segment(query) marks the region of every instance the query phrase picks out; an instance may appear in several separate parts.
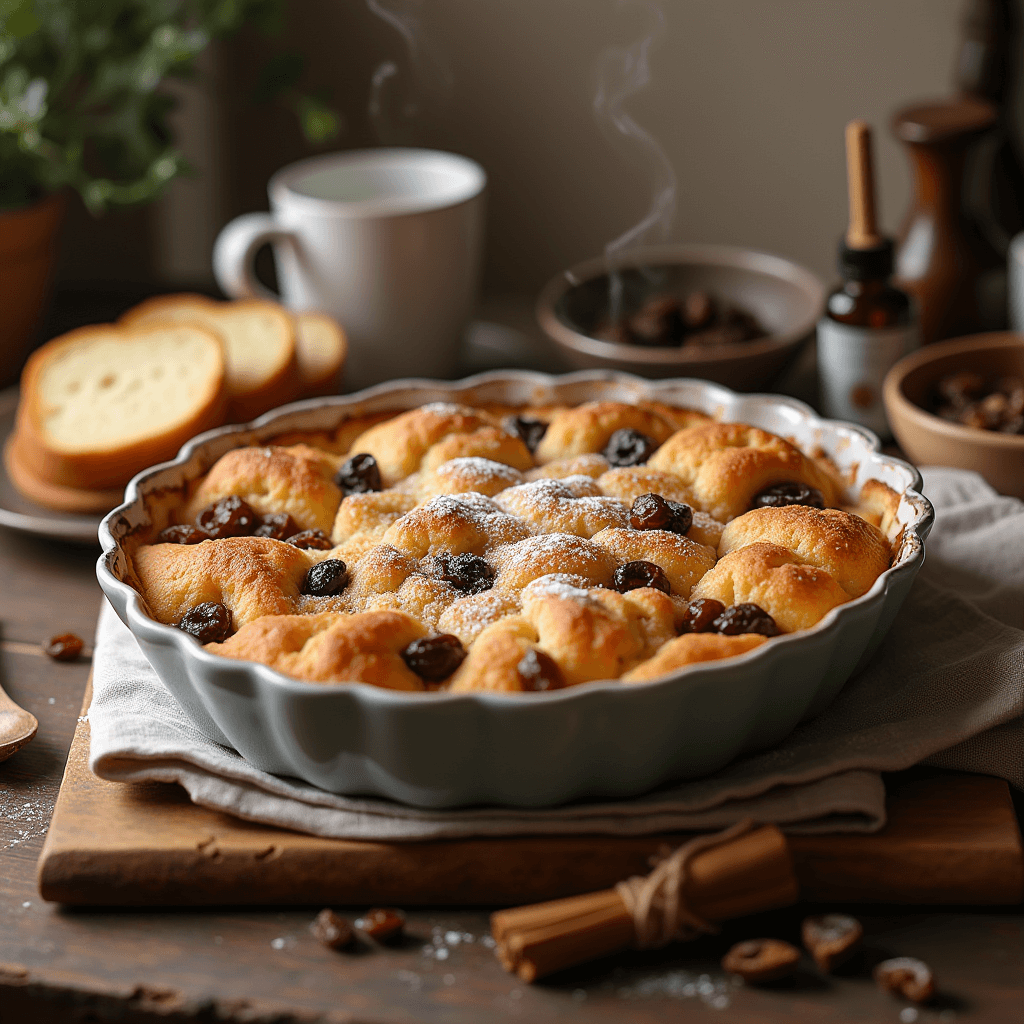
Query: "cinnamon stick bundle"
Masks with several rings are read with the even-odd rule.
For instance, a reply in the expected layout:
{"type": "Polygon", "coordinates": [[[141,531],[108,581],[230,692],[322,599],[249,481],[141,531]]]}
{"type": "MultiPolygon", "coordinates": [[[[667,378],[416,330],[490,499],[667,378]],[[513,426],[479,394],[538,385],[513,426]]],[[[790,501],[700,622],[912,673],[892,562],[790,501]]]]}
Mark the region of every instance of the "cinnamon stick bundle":
{"type": "Polygon", "coordinates": [[[613,889],[497,912],[490,918],[498,957],[505,968],[529,983],[557,971],[634,946],[652,948],[717,930],[713,923],[793,904],[798,896],[798,886],[786,840],[775,826],[756,828],[748,820],[715,835],[697,837],[660,862],[651,875],[629,879],[613,889]]]}

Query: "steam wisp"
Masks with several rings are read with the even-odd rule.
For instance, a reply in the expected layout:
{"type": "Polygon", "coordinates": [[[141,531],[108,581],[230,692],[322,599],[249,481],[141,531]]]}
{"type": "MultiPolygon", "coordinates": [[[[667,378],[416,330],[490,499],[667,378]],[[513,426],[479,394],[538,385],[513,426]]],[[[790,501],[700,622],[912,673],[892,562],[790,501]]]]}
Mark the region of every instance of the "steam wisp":
{"type": "Polygon", "coordinates": [[[424,27],[423,16],[426,0],[367,0],[368,9],[397,31],[402,38],[408,59],[410,82],[401,95],[394,85],[401,76],[396,61],[387,60],[378,65],[371,79],[371,93],[368,107],[370,119],[379,142],[390,145],[415,143],[423,103],[430,95],[445,99],[451,94],[453,78],[449,64],[442,53],[433,43],[424,27]]]}
{"type": "Polygon", "coordinates": [[[617,259],[632,248],[668,239],[676,208],[677,180],[675,170],[658,141],[625,110],[625,103],[652,82],[649,60],[650,49],[665,30],[664,11],[652,0],[617,0],[617,8],[638,7],[643,11],[646,34],[626,47],[612,46],[602,51],[597,62],[597,88],[593,103],[594,116],[605,137],[628,158],[642,164],[652,176],[653,196],[650,210],[641,221],[605,246],[605,257],[609,273],[609,315],[614,322],[620,315],[622,299],[622,280],[615,267],[617,259]]]}

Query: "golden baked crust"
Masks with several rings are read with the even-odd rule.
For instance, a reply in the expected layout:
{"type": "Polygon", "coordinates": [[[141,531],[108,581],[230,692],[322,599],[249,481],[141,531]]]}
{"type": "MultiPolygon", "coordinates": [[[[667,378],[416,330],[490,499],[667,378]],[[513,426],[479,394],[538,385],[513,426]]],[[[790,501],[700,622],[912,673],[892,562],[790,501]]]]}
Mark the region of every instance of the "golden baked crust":
{"type": "Polygon", "coordinates": [[[653,439],[657,444],[661,444],[677,429],[674,422],[652,403],[639,403],[634,405],[612,402],[590,402],[557,413],[551,420],[547,430],[536,451],[537,460],[542,464],[554,461],[602,451],[615,431],[622,429],[633,429],[653,439]]]}
{"type": "Polygon", "coordinates": [[[744,634],[732,636],[706,633],[682,635],[665,643],[654,656],[622,676],[622,682],[642,682],[652,680],[676,671],[688,665],[733,657],[755,649],[765,643],[767,638],[756,634],[744,634]]]}
{"type": "Polygon", "coordinates": [[[396,416],[371,428],[352,440],[351,453],[366,453],[376,458],[385,486],[391,486],[423,468],[431,469],[455,457],[478,456],[505,463],[521,470],[531,469],[534,461],[522,440],[500,429],[491,417],[471,408],[445,403],[432,403],[396,416]]]}
{"type": "Polygon", "coordinates": [[[719,557],[759,541],[781,546],[793,552],[800,562],[828,571],[850,597],[858,597],[867,592],[879,575],[889,567],[890,555],[889,545],[878,529],[858,516],[833,508],[821,510],[804,506],[790,506],[782,508],[762,508],[751,511],[729,523],[724,529],[719,547],[719,557]]]}
{"type": "Polygon", "coordinates": [[[647,462],[651,468],[674,474],[689,488],[695,507],[726,523],[748,510],[755,495],[770,486],[786,482],[802,482],[818,489],[829,507],[836,505],[839,497],[834,481],[812,460],[783,438],[744,424],[712,423],[677,432],[662,445],[647,462]]]}
{"type": "Polygon", "coordinates": [[[207,651],[230,658],[260,662],[296,678],[316,683],[362,682],[395,690],[422,691],[424,684],[405,664],[400,653],[409,643],[426,635],[427,629],[412,616],[395,611],[379,611],[350,615],[325,614],[311,615],[268,615],[244,626],[225,642],[206,644],[207,651]]]}
{"type": "Polygon", "coordinates": [[[341,460],[318,449],[301,444],[288,447],[249,447],[236,449],[223,455],[206,476],[185,508],[185,520],[193,523],[202,510],[220,498],[237,494],[260,513],[289,513],[302,530],[317,529],[330,534],[343,495],[332,480],[341,460]]]}
{"type": "MultiPolygon", "coordinates": [[[[237,494],[261,513],[288,512],[299,526],[328,532],[333,548],[302,550],[280,540],[251,537],[141,546],[134,562],[140,587],[155,618],[175,624],[200,602],[224,603],[236,634],[210,650],[263,662],[297,678],[320,682],[362,681],[405,689],[533,691],[603,679],[642,682],[696,663],[743,654],[771,641],[762,635],[678,634],[695,598],[714,598],[724,605],[757,604],[782,633],[811,627],[833,608],[866,592],[890,562],[889,544],[876,526],[846,510],[800,506],[748,509],[754,496],[769,485],[799,482],[818,489],[830,507],[841,500],[836,476],[782,438],[742,424],[718,424],[700,414],[650,403],[593,402],[574,408],[429,405],[373,422],[378,413],[283,445],[230,451],[212,468],[182,512],[188,520],[216,499],[237,494]],[[639,430],[661,446],[645,465],[611,467],[601,450],[619,429],[639,430]],[[343,495],[335,478],[345,454],[374,456],[383,489],[343,495]],[[441,662],[450,679],[425,683],[409,666],[430,673],[422,652],[401,656],[413,639],[446,651],[441,662]],[[517,431],[537,443],[530,419],[550,423],[534,457],[517,431]],[[631,508],[643,494],[689,505],[693,514],[653,501],[631,508]],[[342,582],[318,590],[326,578],[342,582]]],[[[894,528],[898,497],[875,480],[863,488],[857,510],[894,528]]],[[[349,489],[379,485],[357,462],[337,478],[349,489]]],[[[771,623],[731,612],[734,627],[771,630],[771,623]]]]}
{"type": "Polygon", "coordinates": [[[850,600],[850,596],[828,572],[815,566],[802,563],[796,554],[784,547],[770,543],[758,542],[725,554],[692,590],[691,598],[712,598],[727,606],[739,604],[753,603],[768,612],[783,633],[811,627],[833,608],[850,600]]]}
{"type": "Polygon", "coordinates": [[[159,621],[177,624],[193,606],[208,602],[222,603],[230,610],[236,628],[263,616],[291,614],[298,611],[301,583],[314,560],[309,552],[269,538],[237,537],[207,541],[194,545],[158,544],[140,547],[135,556],[134,568],[148,606],[159,621]]]}

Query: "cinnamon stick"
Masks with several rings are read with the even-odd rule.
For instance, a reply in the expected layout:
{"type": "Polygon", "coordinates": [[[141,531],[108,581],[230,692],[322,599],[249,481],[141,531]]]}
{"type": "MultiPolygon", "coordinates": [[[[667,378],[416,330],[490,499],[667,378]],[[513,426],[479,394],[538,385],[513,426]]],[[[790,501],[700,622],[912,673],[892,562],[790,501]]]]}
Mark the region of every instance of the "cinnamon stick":
{"type": "Polygon", "coordinates": [[[861,119],[849,122],[846,128],[846,146],[849,199],[849,224],[846,237],[846,245],[852,249],[870,249],[881,245],[883,240],[877,229],[877,224],[871,130],[869,125],[861,119]]]}
{"type": "MultiPolygon", "coordinates": [[[[529,983],[562,969],[622,950],[638,943],[638,921],[618,888],[494,913],[491,920],[497,955],[505,968],[529,983]]],[[[677,899],[687,918],[715,922],[788,905],[797,900],[798,888],[785,838],[775,826],[766,826],[695,853],[685,866],[677,899]]],[[[645,880],[635,879],[628,884],[641,889],[645,880]]],[[[671,884],[662,893],[671,895],[671,884]]]]}

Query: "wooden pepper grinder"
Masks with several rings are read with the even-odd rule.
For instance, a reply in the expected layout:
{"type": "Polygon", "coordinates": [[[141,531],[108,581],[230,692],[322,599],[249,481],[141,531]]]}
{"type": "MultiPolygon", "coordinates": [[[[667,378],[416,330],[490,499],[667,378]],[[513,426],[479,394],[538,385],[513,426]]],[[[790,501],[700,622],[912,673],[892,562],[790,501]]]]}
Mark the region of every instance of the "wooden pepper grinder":
{"type": "Polygon", "coordinates": [[[963,209],[965,166],[971,149],[996,122],[996,112],[990,103],[967,97],[906,108],[896,113],[892,121],[893,132],[906,145],[913,171],[913,201],[902,228],[896,259],[896,282],[914,296],[918,302],[922,343],[1002,327],[1005,321],[1006,298],[1003,259],[963,209]]]}
{"type": "Polygon", "coordinates": [[[1024,229],[1024,169],[1012,124],[1012,107],[1015,94],[1021,44],[1017,0],[968,0],[962,24],[962,39],[955,67],[955,84],[962,95],[989,102],[996,108],[997,118],[995,129],[978,148],[968,168],[968,199],[970,209],[988,238],[1000,253],[1005,255],[1011,238],[1024,229]]]}

